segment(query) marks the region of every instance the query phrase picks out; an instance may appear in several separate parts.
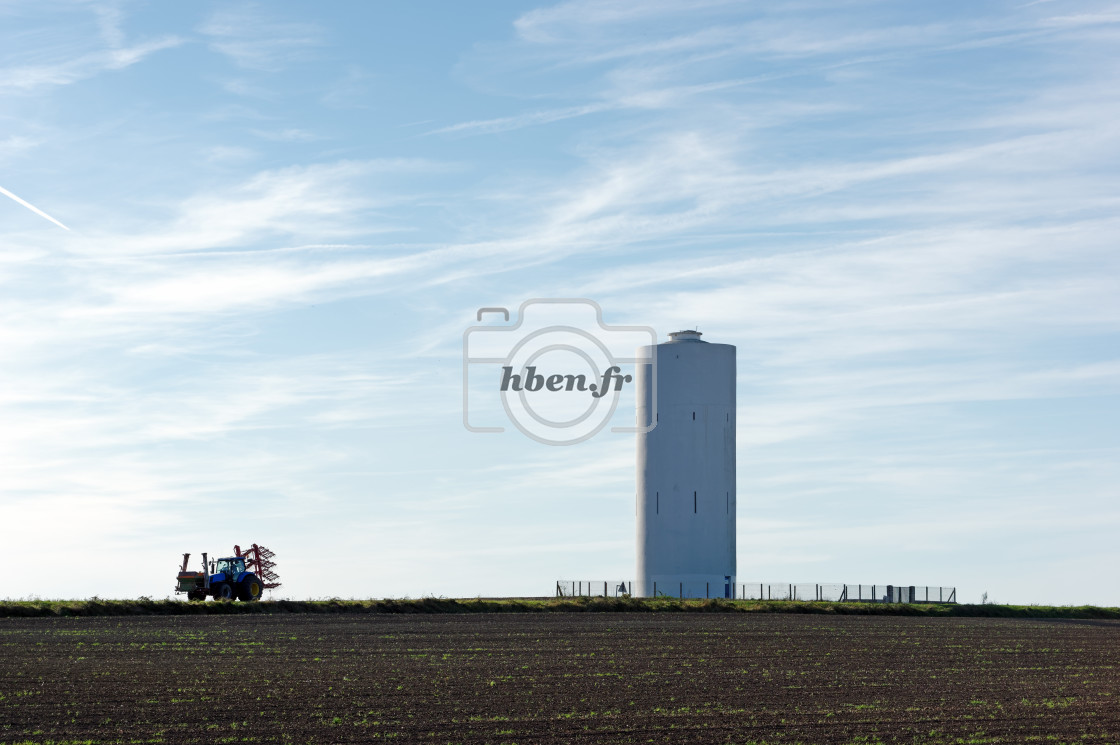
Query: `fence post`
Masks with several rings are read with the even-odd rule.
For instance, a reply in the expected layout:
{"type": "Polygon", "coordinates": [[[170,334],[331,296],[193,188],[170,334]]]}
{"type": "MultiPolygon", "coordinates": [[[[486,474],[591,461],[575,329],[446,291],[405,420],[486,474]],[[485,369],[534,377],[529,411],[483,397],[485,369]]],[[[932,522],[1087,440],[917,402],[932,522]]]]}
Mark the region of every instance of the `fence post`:
{"type": "Polygon", "coordinates": [[[604,580],[604,597],[608,597],[608,591],[607,586],[608,588],[608,582],[604,580]]]}
{"type": "Polygon", "coordinates": [[[710,582],[706,582],[706,599],[710,599],[710,582]]]}
{"type": "Polygon", "coordinates": [[[872,589],[872,598],[873,602],[878,602],[877,590],[877,586],[873,584],[872,589]]]}
{"type": "Polygon", "coordinates": [[[683,599],[683,581],[679,583],[679,599],[683,599]]]}
{"type": "Polygon", "coordinates": [[[656,581],[654,581],[653,586],[653,597],[656,598],[657,596],[657,586],[656,581]]]}

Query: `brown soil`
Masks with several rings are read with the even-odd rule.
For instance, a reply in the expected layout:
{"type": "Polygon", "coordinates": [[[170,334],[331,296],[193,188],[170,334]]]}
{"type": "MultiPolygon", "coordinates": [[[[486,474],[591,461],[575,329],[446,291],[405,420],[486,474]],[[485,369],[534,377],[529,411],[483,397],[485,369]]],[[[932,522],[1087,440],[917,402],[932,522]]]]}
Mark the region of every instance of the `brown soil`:
{"type": "Polygon", "coordinates": [[[709,614],[553,614],[137,617],[133,618],[0,618],[0,742],[247,742],[354,743],[370,741],[492,743],[778,743],[914,742],[930,743],[1120,742],[1120,622],[1001,619],[709,614]]]}

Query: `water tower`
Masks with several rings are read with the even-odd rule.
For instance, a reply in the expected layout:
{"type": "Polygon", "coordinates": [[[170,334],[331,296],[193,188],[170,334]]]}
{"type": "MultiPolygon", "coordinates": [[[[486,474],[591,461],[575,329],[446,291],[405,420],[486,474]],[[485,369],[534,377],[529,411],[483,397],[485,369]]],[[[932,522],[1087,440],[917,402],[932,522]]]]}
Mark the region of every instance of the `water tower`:
{"type": "Polygon", "coordinates": [[[733,597],[736,567],[736,348],[732,345],[703,342],[698,331],[671,332],[670,341],[640,350],[639,354],[655,360],[655,372],[649,365],[638,366],[637,389],[638,422],[657,421],[652,431],[637,434],[637,569],[634,595],[641,597],[733,597]]]}

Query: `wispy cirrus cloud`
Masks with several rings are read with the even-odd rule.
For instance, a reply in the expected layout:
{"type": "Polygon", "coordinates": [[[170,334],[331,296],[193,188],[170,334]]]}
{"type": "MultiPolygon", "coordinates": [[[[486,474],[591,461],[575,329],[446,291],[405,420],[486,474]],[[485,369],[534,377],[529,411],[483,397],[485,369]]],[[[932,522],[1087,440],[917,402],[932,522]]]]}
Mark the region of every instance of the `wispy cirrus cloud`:
{"type": "Polygon", "coordinates": [[[229,57],[239,66],[265,72],[276,72],[283,69],[294,61],[304,58],[325,42],[322,28],[312,23],[277,20],[274,8],[251,5],[241,5],[216,11],[199,29],[214,50],[229,57]]]}
{"type": "Polygon", "coordinates": [[[257,129],[251,130],[252,134],[267,140],[279,142],[309,142],[321,139],[318,135],[303,129],[297,128],[287,128],[278,130],[267,130],[257,129]]]}
{"type": "Polygon", "coordinates": [[[577,0],[573,2],[565,2],[528,11],[517,18],[513,25],[519,37],[535,43],[579,43],[609,31],[614,27],[628,25],[638,21],[645,21],[675,17],[703,15],[706,10],[728,6],[728,0],[706,0],[691,4],[686,8],[671,2],[656,2],[636,3],[613,0],[605,2],[590,2],[586,0],[577,0]]]}
{"type": "Polygon", "coordinates": [[[106,71],[120,70],[136,64],[156,52],[182,45],[184,40],[177,37],[165,37],[146,42],[86,53],[69,58],[45,63],[10,65],[0,70],[0,89],[9,93],[29,93],[52,87],[68,85],[94,76],[106,71]]]}
{"type": "Polygon", "coordinates": [[[11,135],[0,141],[0,159],[7,158],[29,152],[41,144],[42,140],[37,138],[21,135],[11,135]]]}
{"type": "Polygon", "coordinates": [[[874,27],[852,22],[843,8],[815,3],[775,6],[739,6],[713,1],[684,11],[658,3],[641,7],[626,3],[591,4],[574,2],[527,12],[516,21],[517,43],[482,46],[463,66],[469,79],[504,82],[514,97],[534,101],[540,97],[521,81],[557,78],[574,67],[595,71],[578,86],[559,86],[550,98],[568,101],[566,105],[543,109],[536,104],[529,110],[493,119],[458,122],[434,130],[443,133],[495,133],[555,122],[598,111],[662,108],[684,110],[700,107],[699,96],[733,86],[765,90],[767,81],[811,79],[832,70],[889,65],[984,46],[1040,43],[1044,40],[1071,42],[1078,37],[1118,31],[1116,19],[1109,13],[1052,16],[1041,11],[1007,15],[977,13],[920,24],[889,21],[874,27]],[[751,64],[767,69],[759,76],[713,78],[713,72],[751,64]],[[681,32],[668,36],[648,31],[673,16],[680,16],[681,32]],[[810,21],[804,15],[809,6],[816,11],[810,21]]]}
{"type": "Polygon", "coordinates": [[[108,252],[115,255],[202,252],[234,247],[249,248],[266,239],[283,237],[284,242],[326,242],[395,229],[383,210],[411,197],[383,191],[363,195],[357,185],[365,179],[384,179],[392,174],[441,172],[449,167],[430,160],[401,158],[366,161],[347,161],[263,170],[232,184],[224,184],[189,194],[163,205],[163,217],[148,217],[148,225],[116,230],[67,245],[69,252],[104,255],[108,252]]]}
{"type": "Polygon", "coordinates": [[[612,105],[603,103],[528,112],[514,116],[464,122],[432,130],[428,134],[481,133],[493,133],[513,130],[527,126],[540,125],[606,111],[616,107],[612,105]]]}

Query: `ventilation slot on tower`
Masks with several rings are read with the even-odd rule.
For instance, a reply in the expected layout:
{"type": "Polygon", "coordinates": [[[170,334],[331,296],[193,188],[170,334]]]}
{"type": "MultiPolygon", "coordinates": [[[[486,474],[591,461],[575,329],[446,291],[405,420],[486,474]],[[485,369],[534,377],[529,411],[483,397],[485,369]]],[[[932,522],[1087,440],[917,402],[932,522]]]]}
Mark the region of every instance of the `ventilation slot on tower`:
{"type": "Polygon", "coordinates": [[[697,493],[698,492],[694,491],[694,514],[697,513],[697,493]]]}
{"type": "Polygon", "coordinates": [[[659,514],[659,492],[656,492],[655,503],[655,514],[659,514]]]}

